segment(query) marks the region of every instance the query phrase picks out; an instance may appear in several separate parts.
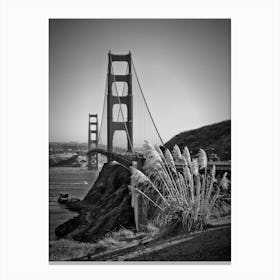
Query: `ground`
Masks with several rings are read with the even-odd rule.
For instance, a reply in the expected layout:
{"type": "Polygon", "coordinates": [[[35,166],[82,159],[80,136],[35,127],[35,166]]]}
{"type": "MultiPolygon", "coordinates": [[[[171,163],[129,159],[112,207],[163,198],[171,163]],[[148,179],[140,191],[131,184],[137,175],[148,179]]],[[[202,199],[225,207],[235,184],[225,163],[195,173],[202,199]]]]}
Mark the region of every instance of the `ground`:
{"type": "Polygon", "coordinates": [[[125,256],[122,260],[127,261],[231,261],[231,239],[230,226],[226,226],[221,228],[208,230],[203,232],[197,233],[190,236],[188,235],[184,237],[176,239],[172,242],[172,239],[168,242],[160,244],[154,248],[147,248],[139,251],[139,253],[125,256]]]}

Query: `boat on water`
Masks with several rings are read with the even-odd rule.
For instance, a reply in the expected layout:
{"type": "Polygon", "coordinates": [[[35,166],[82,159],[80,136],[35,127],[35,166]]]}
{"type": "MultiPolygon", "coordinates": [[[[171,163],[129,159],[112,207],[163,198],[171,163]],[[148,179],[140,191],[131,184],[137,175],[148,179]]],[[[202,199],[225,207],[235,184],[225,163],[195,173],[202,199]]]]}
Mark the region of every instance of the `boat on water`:
{"type": "Polygon", "coordinates": [[[66,204],[68,202],[69,198],[69,194],[67,193],[60,193],[58,198],[58,202],[62,204],[66,204]]]}
{"type": "Polygon", "coordinates": [[[74,203],[80,201],[80,199],[78,198],[74,198],[70,197],[68,193],[60,193],[58,198],[58,202],[61,204],[67,204],[67,205],[71,203],[74,203]]]}

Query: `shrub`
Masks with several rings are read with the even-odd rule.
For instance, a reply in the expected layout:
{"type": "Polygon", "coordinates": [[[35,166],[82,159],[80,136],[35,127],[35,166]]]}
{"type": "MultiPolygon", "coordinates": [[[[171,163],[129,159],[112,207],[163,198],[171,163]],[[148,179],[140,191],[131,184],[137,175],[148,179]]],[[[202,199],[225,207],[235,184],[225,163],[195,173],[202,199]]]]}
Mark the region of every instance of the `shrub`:
{"type": "Polygon", "coordinates": [[[101,239],[96,243],[85,243],[72,240],[63,239],[50,241],[49,246],[49,261],[63,261],[70,260],[73,258],[78,258],[99,253],[124,247],[128,245],[137,236],[131,231],[124,228],[117,231],[109,232],[101,239]]]}
{"type": "Polygon", "coordinates": [[[191,158],[188,148],[185,147],[182,154],[177,144],[174,147],[172,153],[167,149],[163,153],[159,147],[152,145],[146,140],[143,146],[144,156],[146,160],[143,172],[137,169],[132,167],[131,184],[140,193],[151,203],[157,208],[155,220],[157,225],[162,229],[182,227],[186,232],[202,230],[211,218],[217,218],[221,216],[222,212],[229,200],[224,191],[228,186],[227,174],[225,173],[222,179],[218,183],[215,177],[215,166],[213,166],[210,172],[207,172],[207,157],[206,152],[201,148],[197,158],[191,158]]]}

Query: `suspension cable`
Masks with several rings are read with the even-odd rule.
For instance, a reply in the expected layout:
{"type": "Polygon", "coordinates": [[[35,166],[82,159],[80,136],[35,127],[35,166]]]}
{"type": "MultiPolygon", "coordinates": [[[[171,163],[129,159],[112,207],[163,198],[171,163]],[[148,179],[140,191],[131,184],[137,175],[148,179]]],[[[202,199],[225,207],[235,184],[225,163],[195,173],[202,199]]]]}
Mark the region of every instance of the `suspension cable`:
{"type": "Polygon", "coordinates": [[[137,73],[135,67],[133,60],[134,59],[131,59],[133,68],[135,73],[136,79],[141,92],[143,98],[149,114],[155,129],[156,129],[156,131],[161,142],[162,146],[164,146],[164,143],[162,139],[156,126],[153,118],[147,103],[141,86],[139,81],[137,73]]]}
{"type": "Polygon", "coordinates": [[[100,125],[99,135],[98,139],[98,143],[100,143],[100,140],[102,140],[101,136],[102,128],[104,124],[104,114],[106,109],[105,106],[106,108],[107,93],[106,95],[107,91],[108,79],[107,74],[106,76],[105,89],[104,100],[103,104],[102,117],[100,125]]]}

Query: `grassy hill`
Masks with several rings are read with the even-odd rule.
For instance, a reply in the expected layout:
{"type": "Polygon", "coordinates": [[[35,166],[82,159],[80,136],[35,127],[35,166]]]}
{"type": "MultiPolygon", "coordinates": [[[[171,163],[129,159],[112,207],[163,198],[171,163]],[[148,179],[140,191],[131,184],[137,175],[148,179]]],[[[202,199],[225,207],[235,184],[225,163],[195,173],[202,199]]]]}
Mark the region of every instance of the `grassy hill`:
{"type": "Polygon", "coordinates": [[[181,150],[187,145],[192,155],[196,155],[200,148],[202,148],[206,151],[208,156],[212,153],[217,154],[221,160],[231,160],[231,120],[227,120],[221,122],[206,126],[196,129],[183,132],[177,135],[168,141],[165,145],[167,148],[172,149],[175,144],[179,146],[181,150]]]}

